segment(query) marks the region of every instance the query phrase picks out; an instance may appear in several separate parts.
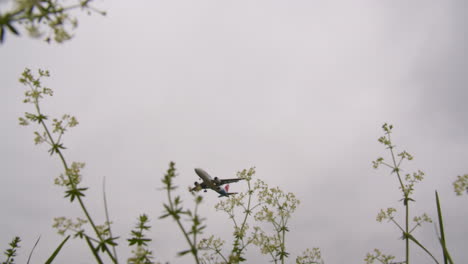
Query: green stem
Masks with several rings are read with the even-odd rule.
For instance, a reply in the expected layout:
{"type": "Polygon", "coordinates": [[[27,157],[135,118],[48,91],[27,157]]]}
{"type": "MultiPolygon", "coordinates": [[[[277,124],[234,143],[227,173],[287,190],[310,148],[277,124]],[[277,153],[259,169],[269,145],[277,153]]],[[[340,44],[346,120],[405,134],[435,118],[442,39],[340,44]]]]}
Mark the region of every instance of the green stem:
{"type": "MultiPolygon", "coordinates": [[[[397,164],[393,150],[393,146],[391,144],[391,139],[390,134],[391,133],[387,132],[387,135],[389,143],[389,147],[391,154],[392,159],[394,166],[393,168],[396,173],[404,196],[405,214],[405,233],[409,233],[409,199],[408,194],[405,188],[399,172],[399,164],[397,164]]],[[[405,236],[406,256],[406,263],[404,264],[410,264],[409,261],[409,240],[407,236],[405,236]]]]}
{"type": "Polygon", "coordinates": [[[284,256],[285,250],[285,228],[283,228],[282,233],[281,249],[282,251],[281,258],[282,264],[284,264],[285,254],[284,256]]]}
{"type": "Polygon", "coordinates": [[[37,245],[40,240],[41,236],[39,236],[30,253],[27,261],[27,264],[29,264],[30,260],[35,249],[37,245]]]}
{"type": "Polygon", "coordinates": [[[394,165],[393,168],[396,173],[402,190],[405,196],[405,198],[407,198],[403,182],[400,175],[399,171],[399,167],[396,162],[395,157],[393,150],[393,145],[392,147],[391,142],[390,133],[387,133],[388,139],[390,143],[389,147],[391,154],[392,160],[394,165]]]}
{"type": "Polygon", "coordinates": [[[405,231],[394,219],[393,216],[390,220],[400,229],[403,234],[405,231]]]}
{"type": "Polygon", "coordinates": [[[221,250],[214,248],[210,248],[216,252],[216,254],[217,254],[221,257],[226,264],[228,264],[228,261],[220,251],[221,250]]]}
{"type": "MultiPolygon", "coordinates": [[[[105,177],[103,177],[103,198],[105,213],[106,219],[109,229],[109,234],[111,238],[113,237],[112,232],[111,226],[108,209],[106,196],[105,183],[105,177]]],[[[116,247],[115,245],[112,245],[114,255],[118,263],[118,258],[117,254],[116,247]]]]}
{"type": "MultiPolygon", "coordinates": [[[[408,234],[409,226],[409,202],[407,199],[405,203],[406,211],[406,215],[405,230],[408,234]]],[[[405,237],[406,241],[406,264],[409,264],[409,239],[406,235],[405,237]]]]}

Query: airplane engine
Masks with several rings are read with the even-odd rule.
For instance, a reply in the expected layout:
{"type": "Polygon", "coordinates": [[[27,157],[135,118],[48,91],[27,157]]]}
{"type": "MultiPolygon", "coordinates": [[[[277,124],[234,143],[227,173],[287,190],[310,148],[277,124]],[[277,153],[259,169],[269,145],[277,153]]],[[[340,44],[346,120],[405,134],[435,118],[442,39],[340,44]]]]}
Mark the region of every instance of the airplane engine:
{"type": "Polygon", "coordinates": [[[214,183],[219,186],[221,183],[221,182],[218,177],[215,177],[214,179],[214,183]]]}

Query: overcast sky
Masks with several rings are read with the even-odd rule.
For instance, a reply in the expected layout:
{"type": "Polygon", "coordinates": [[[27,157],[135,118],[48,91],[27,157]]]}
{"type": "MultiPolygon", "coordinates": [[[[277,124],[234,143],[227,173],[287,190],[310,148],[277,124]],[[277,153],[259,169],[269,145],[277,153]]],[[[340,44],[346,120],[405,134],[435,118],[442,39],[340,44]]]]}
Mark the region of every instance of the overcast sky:
{"type": "MultiPolygon", "coordinates": [[[[386,122],[394,124],[396,145],[415,155],[414,161],[405,168],[409,171],[420,169],[426,172],[426,179],[416,187],[414,214],[427,213],[436,220],[434,190],[438,190],[441,196],[449,249],[458,264],[467,259],[468,216],[467,195],[456,197],[451,186],[456,176],[468,173],[467,66],[468,1],[262,1],[258,0],[238,1],[115,1],[97,1],[96,5],[108,12],[106,17],[81,15],[74,39],[61,45],[7,35],[5,44],[0,47],[0,77],[3,94],[0,98],[2,142],[0,152],[2,170],[0,199],[2,206],[0,245],[3,251],[16,234],[23,239],[17,262],[24,263],[39,234],[42,238],[33,256],[33,263],[43,262],[63,239],[51,227],[53,218],[82,216],[76,205],[62,198],[64,189],[53,185],[53,179],[61,173],[59,159],[49,156],[45,146],[33,146],[33,127],[19,127],[17,118],[32,107],[21,103],[24,89],[17,81],[24,67],[49,69],[52,76],[45,84],[55,90],[55,96],[44,102],[43,110],[51,116],[69,113],[76,115],[81,124],[64,136],[67,160],[86,162],[83,185],[91,187],[86,200],[92,213],[103,223],[102,180],[106,176],[108,201],[115,232],[123,245],[139,214],[147,213],[152,220],[152,247],[159,262],[190,263],[191,257],[175,258],[176,252],[187,248],[183,238],[172,220],[158,220],[165,198],[160,181],[170,161],[175,161],[179,172],[177,183],[188,203],[185,189],[197,179],[192,168],[201,167],[214,176],[233,177],[237,171],[256,165],[258,179],[296,194],[302,203],[291,220],[287,241],[292,257],[307,248],[320,247],[326,263],[362,263],[366,253],[378,248],[403,260],[403,243],[397,228],[390,223],[379,223],[374,220],[380,208],[396,207],[402,212],[397,180],[387,169],[373,170],[371,160],[388,154],[376,139],[382,135],[381,125],[386,122]]],[[[207,236],[214,233],[229,240],[232,229],[228,218],[212,208],[218,200],[216,193],[208,192],[201,211],[208,219],[207,236]]],[[[67,243],[58,263],[93,263],[84,241],[74,240],[67,243]]],[[[429,224],[415,232],[415,236],[440,257],[434,225],[429,224]]],[[[266,263],[268,259],[261,257],[253,246],[248,253],[250,263],[266,263]]],[[[430,259],[413,246],[417,263],[429,263],[430,259]]],[[[130,255],[127,247],[122,245],[119,255],[122,262],[130,255]]],[[[245,183],[231,185],[233,191],[246,190],[245,183]]]]}

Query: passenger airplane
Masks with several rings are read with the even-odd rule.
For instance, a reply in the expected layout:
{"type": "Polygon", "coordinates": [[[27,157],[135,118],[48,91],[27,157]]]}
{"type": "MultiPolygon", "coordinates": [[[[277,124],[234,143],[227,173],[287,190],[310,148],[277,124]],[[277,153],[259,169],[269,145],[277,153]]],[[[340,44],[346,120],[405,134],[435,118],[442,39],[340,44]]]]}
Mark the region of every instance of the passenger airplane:
{"type": "Polygon", "coordinates": [[[195,171],[197,175],[201,178],[203,182],[202,183],[196,182],[194,183],[195,187],[189,190],[192,191],[199,191],[203,189],[206,193],[208,188],[213,190],[220,194],[219,197],[226,197],[230,195],[237,194],[235,193],[230,193],[228,192],[229,188],[229,183],[237,182],[243,179],[239,178],[229,179],[218,179],[220,178],[216,177],[215,176],[213,180],[210,175],[205,171],[204,170],[199,168],[195,168],[195,171]],[[228,184],[223,188],[221,186],[225,184],[228,184]]]}

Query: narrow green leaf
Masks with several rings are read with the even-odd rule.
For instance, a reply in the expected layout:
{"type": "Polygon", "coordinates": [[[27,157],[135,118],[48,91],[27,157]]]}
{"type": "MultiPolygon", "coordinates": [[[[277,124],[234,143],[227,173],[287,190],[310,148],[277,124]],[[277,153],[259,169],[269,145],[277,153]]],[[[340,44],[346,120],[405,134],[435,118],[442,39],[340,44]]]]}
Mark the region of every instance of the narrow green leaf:
{"type": "Polygon", "coordinates": [[[437,190],[435,193],[436,197],[436,203],[438,215],[439,225],[440,233],[441,237],[439,239],[443,252],[444,259],[444,263],[446,264],[449,262],[453,264],[453,262],[451,258],[446,245],[445,236],[444,230],[443,221],[440,203],[440,202],[437,190]]]}
{"type": "Polygon", "coordinates": [[[66,237],[63,241],[56,249],[53,253],[45,263],[45,264],[49,264],[52,263],[52,262],[58,254],[64,245],[68,240],[70,237],[70,235],[66,237]]]}
{"type": "Polygon", "coordinates": [[[78,189],[73,189],[67,190],[65,193],[67,194],[63,197],[70,197],[70,201],[73,202],[76,197],[83,197],[85,196],[83,192],[84,191],[85,191],[89,188],[76,188],[78,189]]]}
{"type": "Polygon", "coordinates": [[[163,215],[162,215],[158,218],[161,219],[168,217],[170,214],[165,214],[163,215]]]}
{"type": "Polygon", "coordinates": [[[178,252],[177,255],[180,256],[186,255],[186,254],[191,252],[191,250],[183,250],[185,251],[178,252]]]}
{"type": "Polygon", "coordinates": [[[7,23],[6,25],[11,32],[16,35],[19,35],[19,33],[11,24],[7,23]]]}

